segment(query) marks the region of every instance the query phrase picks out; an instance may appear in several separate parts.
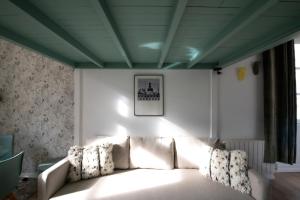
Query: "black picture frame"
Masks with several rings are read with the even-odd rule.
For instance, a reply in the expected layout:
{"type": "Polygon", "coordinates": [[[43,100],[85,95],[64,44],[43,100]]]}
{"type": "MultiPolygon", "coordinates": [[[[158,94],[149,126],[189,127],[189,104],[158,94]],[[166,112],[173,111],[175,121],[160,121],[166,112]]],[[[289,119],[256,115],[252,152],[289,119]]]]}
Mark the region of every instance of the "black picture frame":
{"type": "Polygon", "coordinates": [[[164,116],[164,76],[161,74],[138,74],[134,75],[134,116],[164,116]]]}

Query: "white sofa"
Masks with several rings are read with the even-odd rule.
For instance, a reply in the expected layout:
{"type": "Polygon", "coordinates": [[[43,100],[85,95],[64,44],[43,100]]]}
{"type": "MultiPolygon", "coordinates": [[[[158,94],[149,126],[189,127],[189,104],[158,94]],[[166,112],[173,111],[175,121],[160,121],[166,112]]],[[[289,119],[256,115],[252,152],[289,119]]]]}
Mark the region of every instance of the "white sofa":
{"type": "Polygon", "coordinates": [[[43,200],[120,200],[149,200],[163,200],[167,199],[178,200],[239,200],[255,199],[260,200],[267,199],[268,193],[268,181],[263,178],[251,168],[248,172],[252,188],[251,195],[244,194],[229,187],[213,181],[210,179],[201,175],[195,164],[199,158],[197,151],[199,140],[194,138],[182,138],[175,138],[173,143],[160,139],[128,138],[121,140],[109,138],[106,140],[113,141],[114,145],[113,156],[115,167],[120,169],[116,169],[113,174],[73,183],[66,183],[66,179],[69,167],[69,162],[67,158],[62,160],[41,174],[38,179],[38,199],[43,200]]]}

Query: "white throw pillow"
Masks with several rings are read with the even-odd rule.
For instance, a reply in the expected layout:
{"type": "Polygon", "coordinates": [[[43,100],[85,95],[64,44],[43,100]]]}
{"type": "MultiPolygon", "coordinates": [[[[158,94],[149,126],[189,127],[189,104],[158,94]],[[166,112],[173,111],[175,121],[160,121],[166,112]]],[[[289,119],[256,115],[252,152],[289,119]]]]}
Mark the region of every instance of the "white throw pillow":
{"type": "Polygon", "coordinates": [[[231,187],[234,189],[238,190],[243,193],[250,194],[251,192],[251,186],[247,171],[248,169],[247,159],[247,155],[245,151],[237,150],[233,150],[232,152],[231,150],[230,163],[230,177],[231,187]]]}
{"type": "Polygon", "coordinates": [[[104,143],[99,145],[100,164],[101,170],[101,175],[105,175],[113,173],[114,169],[114,165],[112,153],[113,148],[113,144],[109,143],[104,143]]]}
{"type": "Polygon", "coordinates": [[[211,161],[211,176],[212,180],[216,181],[223,184],[227,186],[230,186],[229,171],[229,152],[225,150],[215,149],[214,149],[212,154],[211,161]]]}
{"type": "Polygon", "coordinates": [[[81,180],[81,168],[82,162],[83,148],[78,146],[71,146],[68,152],[68,159],[70,163],[69,168],[68,174],[67,177],[67,181],[69,182],[73,182],[81,180]]]}
{"type": "Polygon", "coordinates": [[[82,179],[88,179],[99,176],[100,175],[99,162],[99,158],[98,147],[96,146],[88,146],[90,147],[85,147],[83,150],[82,169],[81,175],[82,173],[82,179]]]}
{"type": "Polygon", "coordinates": [[[173,138],[165,138],[157,137],[159,138],[135,137],[130,137],[130,168],[141,168],[164,169],[174,169],[174,143],[173,138]]]}
{"type": "Polygon", "coordinates": [[[204,176],[209,177],[211,176],[210,172],[211,158],[212,153],[213,149],[212,147],[208,145],[203,145],[201,149],[201,153],[200,156],[201,160],[199,164],[199,172],[204,176]]]}

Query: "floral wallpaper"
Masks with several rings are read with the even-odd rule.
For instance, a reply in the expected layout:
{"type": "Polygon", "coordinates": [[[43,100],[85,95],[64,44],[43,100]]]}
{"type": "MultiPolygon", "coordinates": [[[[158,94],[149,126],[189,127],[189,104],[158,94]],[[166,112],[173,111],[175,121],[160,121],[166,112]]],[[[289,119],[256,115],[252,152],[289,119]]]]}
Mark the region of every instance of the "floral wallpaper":
{"type": "Polygon", "coordinates": [[[14,148],[15,154],[23,150],[25,153],[23,164],[23,172],[35,172],[38,164],[52,158],[62,157],[67,155],[67,151],[72,144],[74,139],[73,130],[74,125],[73,114],[74,101],[73,98],[74,89],[73,78],[73,71],[72,67],[62,64],[43,56],[24,48],[15,45],[4,40],[0,40],[0,93],[2,100],[0,103],[0,134],[10,133],[14,134],[14,148]]]}

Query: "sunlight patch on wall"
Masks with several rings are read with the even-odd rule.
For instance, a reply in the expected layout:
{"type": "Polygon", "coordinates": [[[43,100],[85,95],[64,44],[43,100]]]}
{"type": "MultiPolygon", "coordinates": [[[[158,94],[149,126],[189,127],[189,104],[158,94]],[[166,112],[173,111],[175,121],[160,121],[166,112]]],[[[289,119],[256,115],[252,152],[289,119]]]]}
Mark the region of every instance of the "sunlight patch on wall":
{"type": "Polygon", "coordinates": [[[149,42],[151,43],[146,43],[139,46],[141,47],[150,49],[155,50],[161,49],[162,45],[162,43],[160,42],[149,42]]]}
{"type": "Polygon", "coordinates": [[[185,136],[189,135],[186,130],[164,118],[160,118],[159,122],[158,120],[157,131],[157,135],[160,136],[185,136]]]}
{"type": "Polygon", "coordinates": [[[115,136],[127,136],[128,135],[128,131],[127,128],[119,124],[118,124],[116,128],[116,132],[115,136]]]}
{"type": "Polygon", "coordinates": [[[129,111],[128,100],[125,98],[119,98],[117,101],[117,111],[119,114],[120,115],[127,118],[129,117],[129,111]]]}

